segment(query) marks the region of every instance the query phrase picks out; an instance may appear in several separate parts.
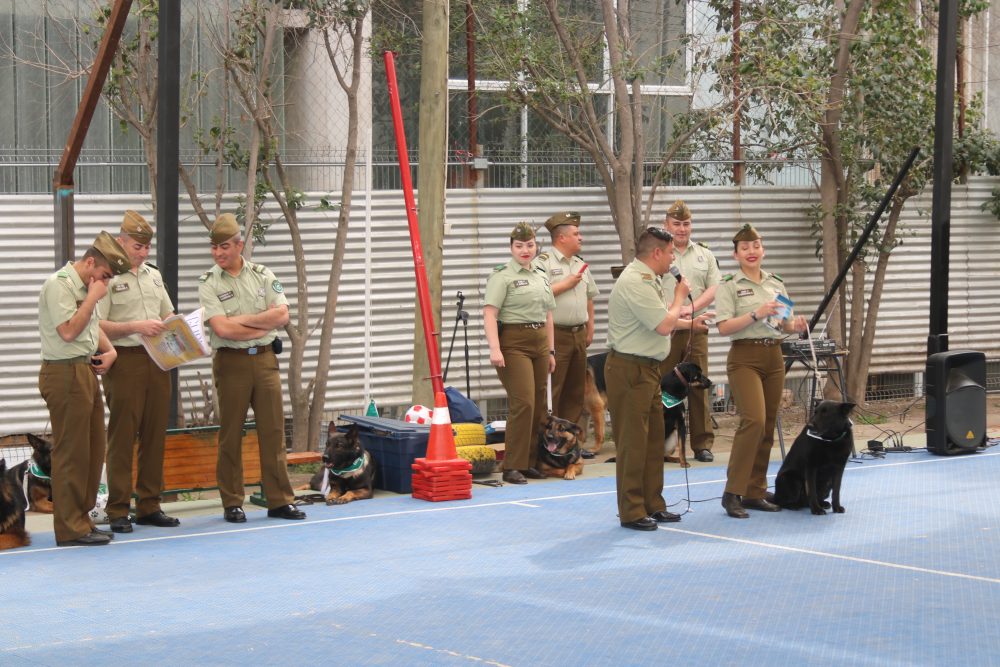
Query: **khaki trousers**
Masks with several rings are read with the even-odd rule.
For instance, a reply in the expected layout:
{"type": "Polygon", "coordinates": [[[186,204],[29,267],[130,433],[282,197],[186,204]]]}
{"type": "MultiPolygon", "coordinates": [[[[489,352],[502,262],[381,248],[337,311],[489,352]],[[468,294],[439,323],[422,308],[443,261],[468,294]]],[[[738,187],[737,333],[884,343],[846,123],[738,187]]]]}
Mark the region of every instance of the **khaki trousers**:
{"type": "Polygon", "coordinates": [[[667,508],[662,493],[664,481],[664,428],[660,390],[660,362],[650,359],[645,361],[611,351],[608,355],[605,368],[608,402],[616,451],[616,483],[619,518],[621,522],[632,522],[667,508]]]}
{"type": "Polygon", "coordinates": [[[534,329],[505,324],[500,335],[500,347],[504,357],[505,367],[496,369],[499,378],[507,393],[508,404],[503,465],[504,470],[524,470],[535,467],[537,459],[536,441],[538,432],[546,415],[546,389],[549,358],[547,336],[544,328],[534,329]]]}
{"type": "Polygon", "coordinates": [[[276,354],[268,349],[255,355],[248,355],[240,351],[217,349],[213,359],[213,376],[219,402],[220,422],[217,479],[224,507],[242,506],[245,497],[242,460],[242,445],[243,427],[249,408],[253,408],[258,438],[263,490],[270,510],[290,503],[295,499],[288,476],[286,451],[284,441],[284,422],[282,388],[276,354]]]}
{"type": "Polygon", "coordinates": [[[106,445],[104,421],[104,408],[99,382],[90,367],[88,358],[85,362],[68,364],[43,361],[39,375],[39,391],[47,406],[50,416],[53,439],[51,480],[54,509],[53,524],[56,542],[74,540],[90,533],[93,526],[88,512],[95,507],[106,445]]]}
{"type": "Polygon", "coordinates": [[[553,407],[555,415],[572,422],[578,423],[583,410],[583,403],[587,364],[586,325],[575,332],[555,326],[554,335],[556,358],[556,367],[552,377],[553,407]]]}
{"type": "MultiPolygon", "coordinates": [[[[714,434],[709,403],[709,391],[691,388],[689,392],[688,403],[689,450],[694,453],[701,449],[711,450],[714,443],[714,434]]],[[[673,333],[671,340],[671,349],[661,368],[665,374],[672,371],[677,364],[685,360],[697,363],[705,375],[710,377],[708,370],[708,333],[695,333],[689,359],[684,358],[690,336],[690,330],[678,330],[673,333]]]]}
{"type": "Polygon", "coordinates": [[[776,420],[784,385],[784,363],[780,345],[763,345],[734,341],[727,358],[727,374],[740,420],[733,442],[727,473],[726,492],[754,499],[764,498],[767,487],[766,474],[773,442],[776,420]]]}
{"type": "Polygon", "coordinates": [[[160,497],[163,487],[163,471],[164,445],[171,397],[170,374],[160,369],[141,346],[126,348],[118,348],[119,354],[114,365],[105,377],[104,386],[109,411],[107,465],[109,495],[107,513],[110,519],[127,517],[133,491],[132,478],[134,444],[138,436],[138,460],[135,490],[137,497],[136,516],[146,516],[160,510],[160,497]]]}

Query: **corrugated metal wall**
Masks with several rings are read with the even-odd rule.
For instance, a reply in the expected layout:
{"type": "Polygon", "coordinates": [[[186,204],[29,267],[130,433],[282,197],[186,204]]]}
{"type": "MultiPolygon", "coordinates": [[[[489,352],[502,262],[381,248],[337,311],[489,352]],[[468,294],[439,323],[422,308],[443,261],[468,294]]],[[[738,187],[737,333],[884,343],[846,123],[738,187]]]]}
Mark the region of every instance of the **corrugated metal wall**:
{"type": "MultiPolygon", "coordinates": [[[[366,245],[364,198],[356,198],[340,294],[327,405],[331,414],[364,406],[366,376],[373,396],[380,406],[409,403],[415,299],[413,270],[401,193],[381,190],[372,197],[370,243],[366,245]]],[[[593,351],[603,350],[611,265],[621,262],[617,242],[602,189],[556,189],[548,190],[449,190],[445,235],[442,334],[442,358],[446,356],[456,318],[456,292],[466,295],[473,399],[504,395],[488,359],[480,312],[484,283],[493,266],[509,259],[507,236],[514,222],[523,219],[539,224],[554,211],[572,209],[583,214],[584,255],[603,290],[597,301],[598,330],[593,351]]],[[[45,429],[48,415],[36,388],[38,367],[37,302],[39,287],[53,268],[52,206],[50,197],[0,197],[0,279],[5,317],[0,322],[0,406],[0,434],[45,429]]],[[[734,269],[729,240],[739,224],[748,221],[758,227],[766,239],[766,267],[783,275],[799,312],[809,315],[823,295],[822,276],[804,212],[816,195],[806,189],[699,187],[662,192],[656,211],[677,196],[687,200],[695,214],[695,239],[707,243],[717,254],[724,273],[734,269]]],[[[995,261],[1000,256],[999,223],[978,208],[998,181],[983,178],[953,189],[949,334],[951,349],[966,347],[983,351],[991,360],[1000,357],[1000,288],[995,261]]],[[[930,195],[906,206],[907,237],[891,261],[871,372],[920,372],[924,363],[928,322],[930,195]]],[[[303,210],[302,233],[307,250],[312,309],[319,310],[332,257],[336,220],[333,215],[303,210]]],[[[205,232],[182,201],[179,312],[197,307],[197,277],[211,265],[205,232]]],[[[100,229],[117,230],[123,209],[134,208],[148,214],[148,204],[138,197],[77,197],[77,250],[82,252],[100,229]]],[[[270,266],[284,283],[295,313],[295,272],[286,227],[279,222],[271,227],[268,245],[257,248],[254,259],[270,266]]],[[[181,369],[182,392],[189,414],[198,414],[203,400],[197,381],[210,378],[210,363],[204,360],[181,369]]],[[[448,383],[464,388],[463,333],[459,325],[448,383]]],[[[716,337],[711,344],[711,372],[722,379],[727,342],[716,337]]],[[[316,342],[307,349],[307,375],[314,370],[316,342]]]]}

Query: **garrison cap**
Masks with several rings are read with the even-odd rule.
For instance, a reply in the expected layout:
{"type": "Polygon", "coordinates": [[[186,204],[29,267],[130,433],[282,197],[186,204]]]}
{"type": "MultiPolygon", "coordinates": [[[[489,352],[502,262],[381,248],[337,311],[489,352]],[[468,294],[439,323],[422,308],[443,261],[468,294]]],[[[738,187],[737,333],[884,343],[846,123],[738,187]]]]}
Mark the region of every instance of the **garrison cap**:
{"type": "Polygon", "coordinates": [[[544,226],[552,233],[556,228],[562,225],[571,225],[579,227],[581,218],[579,213],[571,211],[556,213],[546,220],[544,226]]]}
{"type": "Polygon", "coordinates": [[[691,219],[691,212],[689,208],[683,200],[678,199],[667,209],[667,217],[670,218],[681,221],[685,221],[691,219]]]}
{"type": "Polygon", "coordinates": [[[242,232],[234,214],[228,213],[224,213],[217,218],[210,231],[210,242],[216,245],[224,243],[242,232]]]}
{"type": "Polygon", "coordinates": [[[121,246],[113,236],[105,231],[101,231],[95,240],[92,245],[105,259],[108,263],[114,275],[120,275],[128,272],[131,268],[131,262],[121,246]]]}
{"type": "Polygon", "coordinates": [[[535,239],[535,233],[531,226],[526,222],[522,221],[517,224],[510,233],[510,237],[511,241],[527,241],[535,239]]]}
{"type": "Polygon", "coordinates": [[[733,242],[734,244],[745,241],[753,241],[761,238],[755,228],[750,224],[746,222],[733,237],[733,242]]]}
{"type": "Polygon", "coordinates": [[[126,210],[121,228],[121,232],[129,236],[136,241],[145,244],[149,244],[154,234],[154,230],[144,218],[137,212],[133,210],[126,210]]]}

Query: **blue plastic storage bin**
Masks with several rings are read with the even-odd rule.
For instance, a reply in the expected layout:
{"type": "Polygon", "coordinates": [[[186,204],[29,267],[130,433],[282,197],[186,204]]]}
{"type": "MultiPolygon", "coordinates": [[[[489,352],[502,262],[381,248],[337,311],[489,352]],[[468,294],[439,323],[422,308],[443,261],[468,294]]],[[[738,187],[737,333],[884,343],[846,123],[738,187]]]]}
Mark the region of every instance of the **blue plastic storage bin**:
{"type": "MultiPolygon", "coordinates": [[[[429,437],[430,425],[423,426],[386,418],[369,417],[357,415],[340,415],[339,419],[357,425],[363,446],[370,452],[376,463],[375,487],[393,492],[408,494],[412,492],[412,464],[414,460],[425,456],[429,437]]],[[[346,432],[351,426],[342,424],[337,427],[338,431],[346,432]]]]}

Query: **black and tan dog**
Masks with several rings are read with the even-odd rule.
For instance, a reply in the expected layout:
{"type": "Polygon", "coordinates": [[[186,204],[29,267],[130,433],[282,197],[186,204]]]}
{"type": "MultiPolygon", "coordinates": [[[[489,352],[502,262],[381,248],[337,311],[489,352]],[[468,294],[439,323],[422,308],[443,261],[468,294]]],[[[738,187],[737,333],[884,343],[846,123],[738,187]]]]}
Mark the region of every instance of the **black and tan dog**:
{"type": "Polygon", "coordinates": [[[595,438],[595,444],[591,452],[596,453],[600,450],[604,442],[605,434],[607,399],[604,369],[607,356],[607,352],[588,356],[584,393],[584,404],[585,414],[581,416],[581,432],[580,443],[585,442],[587,438],[587,429],[586,425],[588,417],[592,424],[595,438]]]}
{"type": "Polygon", "coordinates": [[[335,422],[330,422],[327,442],[323,457],[324,467],[313,476],[308,485],[300,488],[318,491],[324,495],[327,504],[343,504],[357,500],[372,498],[375,469],[373,458],[364,448],[359,437],[357,425],[352,425],[347,432],[338,432],[335,422]]]}
{"type": "Polygon", "coordinates": [[[25,528],[25,513],[26,505],[23,492],[6,466],[6,461],[0,457],[0,550],[9,549],[30,545],[30,537],[25,528]]]}
{"type": "Polygon", "coordinates": [[[538,444],[538,468],[546,477],[561,477],[568,480],[575,479],[583,470],[582,455],[580,445],[582,438],[582,428],[573,422],[553,416],[549,416],[539,433],[538,444]]]}
{"type": "Polygon", "coordinates": [[[693,362],[681,362],[661,379],[661,392],[666,395],[663,411],[666,447],[666,461],[679,463],[683,467],[690,467],[685,454],[685,445],[687,441],[687,433],[684,415],[684,401],[692,388],[707,390],[713,385],[712,381],[702,373],[700,366],[693,362]]]}
{"type": "Polygon", "coordinates": [[[33,450],[31,458],[9,469],[7,474],[13,476],[18,486],[27,497],[27,506],[30,511],[44,513],[53,513],[51,481],[51,457],[52,445],[47,441],[29,433],[27,439],[33,450]]]}
{"type": "Polygon", "coordinates": [[[849,416],[856,404],[824,400],[819,403],[809,421],[793,443],[782,464],[775,480],[774,503],[788,509],[800,509],[808,506],[814,515],[824,515],[831,506],[825,499],[832,493],[832,507],[834,513],[845,513],[840,501],[841,480],[848,460],[852,452],[853,440],[852,423],[849,416]]]}

